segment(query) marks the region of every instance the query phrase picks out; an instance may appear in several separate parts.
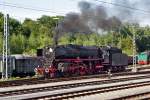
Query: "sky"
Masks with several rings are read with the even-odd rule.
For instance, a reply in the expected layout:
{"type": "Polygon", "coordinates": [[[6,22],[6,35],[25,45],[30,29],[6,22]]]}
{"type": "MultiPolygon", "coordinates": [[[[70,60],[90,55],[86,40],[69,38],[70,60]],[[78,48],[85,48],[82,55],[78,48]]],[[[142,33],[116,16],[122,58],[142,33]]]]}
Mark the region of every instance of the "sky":
{"type": "MultiPolygon", "coordinates": [[[[78,3],[81,1],[85,1],[92,2],[92,0],[0,0],[0,12],[7,13],[10,15],[10,16],[22,21],[23,20],[27,17],[28,18],[36,19],[42,16],[43,15],[53,16],[60,15],[65,15],[70,12],[79,12],[78,3]],[[19,8],[4,6],[5,5],[9,5],[25,7],[29,8],[38,9],[47,10],[45,11],[38,11],[30,10],[19,8]]],[[[112,0],[103,0],[105,1],[109,1],[109,2],[112,0]]]]}
{"type": "Polygon", "coordinates": [[[26,17],[34,19],[38,18],[43,15],[55,16],[56,15],[64,15],[70,12],[79,12],[78,6],[78,2],[82,0],[0,0],[0,4],[3,4],[1,5],[0,6],[0,12],[7,13],[11,14],[9,15],[16,18],[19,20],[23,20],[26,17]],[[41,9],[45,11],[40,11],[28,10],[19,8],[4,6],[2,5],[8,5],[6,4],[10,3],[10,5],[15,5],[20,6],[37,9],[41,9]]]}
{"type": "MultiPolygon", "coordinates": [[[[23,21],[26,18],[36,19],[42,16],[43,15],[54,16],[59,15],[63,15],[63,16],[70,12],[80,12],[79,8],[78,7],[78,3],[81,1],[86,1],[97,4],[97,5],[101,4],[103,5],[105,4],[103,3],[97,2],[93,2],[97,0],[0,0],[0,12],[4,13],[8,13],[10,16],[11,17],[18,19],[19,21],[23,21]],[[5,6],[3,5],[7,5],[23,7],[34,9],[43,10],[45,11],[38,11],[25,9],[5,6]]],[[[137,15],[141,15],[136,17],[140,17],[140,20],[145,24],[150,24],[149,15],[141,14],[142,13],[137,13],[137,15]]],[[[119,3],[124,4],[126,0],[99,0],[102,1],[110,2],[117,1],[117,3],[119,3]]],[[[110,5],[110,4],[107,4],[105,5],[108,9],[110,5]]],[[[143,0],[130,0],[132,1],[143,1],[143,0]]],[[[146,1],[148,1],[149,0],[144,0],[146,1]]],[[[141,6],[140,9],[142,9],[141,6]]],[[[111,13],[113,12],[108,12],[111,13]]]]}

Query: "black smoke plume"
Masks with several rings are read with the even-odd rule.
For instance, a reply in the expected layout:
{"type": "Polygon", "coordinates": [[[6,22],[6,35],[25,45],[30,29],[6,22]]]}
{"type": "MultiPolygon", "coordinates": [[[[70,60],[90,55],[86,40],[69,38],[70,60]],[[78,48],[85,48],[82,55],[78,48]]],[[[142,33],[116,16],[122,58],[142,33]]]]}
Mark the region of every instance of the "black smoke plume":
{"type": "Polygon", "coordinates": [[[70,33],[70,36],[75,33],[82,33],[86,34],[93,33],[100,33],[102,31],[106,31],[113,30],[120,26],[121,25],[121,21],[116,17],[114,16],[108,17],[107,11],[106,11],[105,7],[104,7],[89,3],[89,2],[82,1],[81,3],[80,1],[78,5],[80,9],[80,13],[74,13],[72,12],[67,14],[61,22],[60,21],[56,30],[55,31],[56,33],[54,37],[55,46],[56,44],[57,46],[59,37],[60,37],[65,33],[70,33]]]}
{"type": "Polygon", "coordinates": [[[55,29],[60,31],[56,33],[58,34],[59,32],[59,35],[56,35],[56,36],[58,40],[58,37],[63,35],[63,33],[72,33],[70,34],[79,33],[97,33],[101,34],[102,31],[106,31],[115,30],[121,26],[124,22],[134,23],[138,23],[143,22],[147,19],[149,19],[149,16],[146,17],[143,11],[147,11],[146,12],[150,11],[150,0],[112,0],[113,3],[119,4],[125,7],[122,7],[108,4],[108,6],[112,6],[111,7],[107,7],[103,5],[102,4],[98,5],[84,1],[79,2],[78,5],[80,9],[80,13],[74,13],[74,12],[67,14],[64,18],[59,24],[57,29],[55,29]],[[128,9],[130,8],[135,8],[135,9],[128,9]],[[142,9],[141,11],[136,9],[142,9]],[[125,8],[128,7],[130,7],[129,8],[125,8]]]}
{"type": "Polygon", "coordinates": [[[121,21],[116,17],[114,16],[108,17],[107,12],[105,8],[105,7],[100,6],[92,4],[88,2],[82,1],[83,2],[79,2],[78,7],[79,5],[80,11],[82,13],[70,13],[66,15],[63,21],[59,24],[60,26],[59,25],[60,30],[64,32],[77,33],[90,33],[94,32],[98,33],[100,29],[101,30],[105,31],[108,30],[112,30],[121,25],[121,21]]]}

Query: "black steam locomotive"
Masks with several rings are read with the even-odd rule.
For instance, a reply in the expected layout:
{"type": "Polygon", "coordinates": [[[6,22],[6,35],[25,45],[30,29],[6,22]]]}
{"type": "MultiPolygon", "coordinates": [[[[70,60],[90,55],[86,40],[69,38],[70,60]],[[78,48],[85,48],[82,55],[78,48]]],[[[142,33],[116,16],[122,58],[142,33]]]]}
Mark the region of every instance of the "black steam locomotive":
{"type": "Polygon", "coordinates": [[[84,75],[89,74],[93,74],[100,73],[106,71],[111,71],[115,72],[120,71],[124,71],[126,66],[128,65],[128,57],[126,54],[122,53],[122,50],[118,48],[114,47],[106,46],[99,47],[95,46],[86,46],[67,44],[69,45],[59,45],[55,47],[53,47],[49,46],[42,49],[38,49],[37,51],[37,55],[40,56],[42,56],[43,60],[43,66],[40,66],[36,68],[37,75],[38,74],[43,75],[47,75],[51,77],[68,76],[84,75]]]}

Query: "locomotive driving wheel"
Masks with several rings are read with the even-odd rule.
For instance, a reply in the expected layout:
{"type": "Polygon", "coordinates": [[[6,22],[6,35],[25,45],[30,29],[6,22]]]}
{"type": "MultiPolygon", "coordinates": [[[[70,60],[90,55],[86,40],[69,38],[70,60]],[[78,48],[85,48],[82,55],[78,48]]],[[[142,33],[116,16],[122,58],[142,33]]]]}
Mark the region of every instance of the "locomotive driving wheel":
{"type": "Polygon", "coordinates": [[[87,68],[85,64],[82,63],[79,65],[80,69],[80,75],[86,75],[87,73],[87,68]]]}
{"type": "Polygon", "coordinates": [[[84,63],[75,63],[73,66],[75,70],[74,71],[74,76],[84,75],[88,72],[87,71],[86,67],[84,63]]]}
{"type": "Polygon", "coordinates": [[[70,71],[71,76],[79,76],[80,73],[78,64],[74,63],[70,63],[69,67],[70,67],[69,73],[70,71]]]}

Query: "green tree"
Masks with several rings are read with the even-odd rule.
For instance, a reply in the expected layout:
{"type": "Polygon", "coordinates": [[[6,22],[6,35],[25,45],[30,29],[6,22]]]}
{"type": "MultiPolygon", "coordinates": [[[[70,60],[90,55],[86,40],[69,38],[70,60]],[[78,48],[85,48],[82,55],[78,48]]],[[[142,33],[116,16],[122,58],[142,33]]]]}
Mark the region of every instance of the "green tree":
{"type": "Polygon", "coordinates": [[[22,54],[23,53],[25,49],[26,39],[22,34],[18,34],[18,35],[13,34],[10,38],[10,46],[11,54],[22,54]]]}

